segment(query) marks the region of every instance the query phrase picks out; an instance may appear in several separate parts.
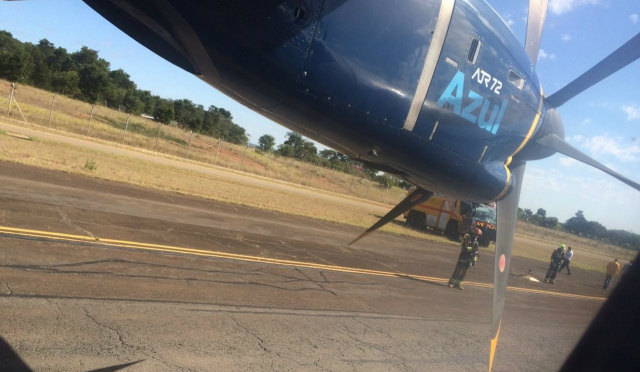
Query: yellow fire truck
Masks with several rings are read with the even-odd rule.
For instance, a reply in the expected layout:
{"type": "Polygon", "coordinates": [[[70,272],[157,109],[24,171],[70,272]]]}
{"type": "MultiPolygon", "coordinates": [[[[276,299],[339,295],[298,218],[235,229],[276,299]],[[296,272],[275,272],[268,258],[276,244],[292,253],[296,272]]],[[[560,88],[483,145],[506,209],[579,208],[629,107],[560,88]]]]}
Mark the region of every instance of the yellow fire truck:
{"type": "Polygon", "coordinates": [[[483,204],[473,203],[456,199],[446,196],[436,194],[424,203],[418,205],[412,209],[403,214],[409,226],[420,229],[429,228],[436,230],[443,231],[450,239],[458,239],[459,235],[470,230],[473,225],[479,228],[483,234],[478,240],[479,244],[486,247],[496,239],[497,224],[495,204],[483,204]]]}

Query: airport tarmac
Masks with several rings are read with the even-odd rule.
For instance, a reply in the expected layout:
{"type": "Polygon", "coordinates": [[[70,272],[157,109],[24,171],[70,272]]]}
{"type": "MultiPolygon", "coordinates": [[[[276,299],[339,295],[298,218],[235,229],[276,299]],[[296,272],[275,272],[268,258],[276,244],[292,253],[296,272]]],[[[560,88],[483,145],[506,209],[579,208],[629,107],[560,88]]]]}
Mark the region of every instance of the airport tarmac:
{"type": "MultiPolygon", "coordinates": [[[[83,371],[139,361],[124,371],[425,371],[487,371],[492,291],[493,254],[484,249],[477,266],[470,269],[464,292],[445,286],[457,259],[458,246],[377,232],[352,246],[345,245],[361,232],[359,228],[126,185],[8,163],[0,162],[0,309],[4,318],[0,325],[0,336],[34,371],[83,371]]],[[[598,288],[602,273],[577,270],[571,277],[562,276],[557,286],[523,280],[529,268],[540,279],[546,269],[544,263],[514,257],[494,371],[526,371],[557,370],[603,302],[605,293],[598,288]]],[[[0,350],[0,364],[18,366],[8,349],[0,350]]]]}

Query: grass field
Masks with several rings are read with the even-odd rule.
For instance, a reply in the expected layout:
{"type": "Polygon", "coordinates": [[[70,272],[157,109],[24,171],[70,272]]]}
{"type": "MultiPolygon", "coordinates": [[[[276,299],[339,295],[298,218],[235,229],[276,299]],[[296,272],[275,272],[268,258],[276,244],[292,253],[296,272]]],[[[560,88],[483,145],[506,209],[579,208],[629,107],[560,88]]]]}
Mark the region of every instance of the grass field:
{"type": "MultiPolygon", "coordinates": [[[[350,195],[375,201],[394,205],[405,196],[406,191],[398,187],[386,188],[377,183],[369,181],[362,172],[356,171],[351,175],[284,158],[258,152],[254,149],[225,142],[215,138],[189,132],[172,125],[163,125],[148,119],[105,107],[71,99],[62,95],[55,95],[47,91],[24,85],[18,85],[14,93],[20,110],[13,103],[9,118],[13,123],[34,128],[44,128],[69,136],[80,136],[91,140],[108,142],[137,150],[165,154],[214,165],[333,192],[350,195]]],[[[11,83],[0,79],[0,106],[4,115],[7,111],[11,83]]]]}
{"type": "MultiPolygon", "coordinates": [[[[141,186],[258,208],[276,211],[361,227],[368,227],[380,217],[367,209],[278,190],[250,185],[212,176],[122,156],[103,153],[69,145],[37,139],[29,141],[0,134],[0,160],[9,161],[141,186]],[[86,166],[90,160],[96,168],[92,170],[86,166]]],[[[533,226],[520,222],[517,228],[516,241],[514,245],[514,255],[547,262],[552,250],[561,242],[575,248],[578,253],[572,265],[577,268],[600,270],[615,256],[623,260],[633,257],[633,252],[575,236],[533,226]]],[[[427,233],[406,228],[401,216],[396,222],[385,226],[383,230],[393,233],[450,244],[454,250],[457,243],[451,242],[438,233],[427,233]]]]}

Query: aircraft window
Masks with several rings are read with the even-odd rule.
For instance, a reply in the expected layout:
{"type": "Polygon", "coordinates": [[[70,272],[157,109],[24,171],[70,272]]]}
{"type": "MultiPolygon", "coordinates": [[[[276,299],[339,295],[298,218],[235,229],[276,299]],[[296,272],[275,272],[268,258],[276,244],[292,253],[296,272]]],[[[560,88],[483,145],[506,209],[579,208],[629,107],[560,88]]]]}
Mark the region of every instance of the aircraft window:
{"type": "Polygon", "coordinates": [[[522,89],[524,86],[524,79],[518,75],[518,74],[513,71],[510,71],[509,74],[509,82],[516,86],[518,89],[522,89]]]}
{"type": "Polygon", "coordinates": [[[469,51],[468,58],[469,62],[474,63],[476,62],[479,52],[481,44],[479,40],[474,38],[471,43],[470,49],[469,51]]]}

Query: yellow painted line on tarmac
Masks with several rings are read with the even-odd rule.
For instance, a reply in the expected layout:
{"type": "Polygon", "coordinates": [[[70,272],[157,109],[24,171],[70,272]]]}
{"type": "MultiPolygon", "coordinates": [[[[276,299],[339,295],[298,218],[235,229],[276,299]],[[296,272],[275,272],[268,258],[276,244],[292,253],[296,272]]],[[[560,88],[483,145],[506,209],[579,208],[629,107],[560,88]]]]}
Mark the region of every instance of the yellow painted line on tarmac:
{"type": "MultiPolygon", "coordinates": [[[[207,250],[121,240],[101,238],[94,238],[85,236],[43,231],[0,226],[0,234],[37,238],[44,238],[64,242],[78,242],[91,245],[108,246],[120,248],[127,248],[148,251],[183,254],[206,257],[226,259],[294,267],[299,267],[349,273],[388,277],[407,278],[442,283],[447,283],[449,279],[403,273],[339,266],[262,257],[207,250]]],[[[507,286],[508,291],[546,295],[576,299],[603,301],[607,298],[548,291],[526,288],[507,286]]],[[[484,288],[494,288],[491,283],[472,282],[466,281],[465,285],[484,288]]]]}

